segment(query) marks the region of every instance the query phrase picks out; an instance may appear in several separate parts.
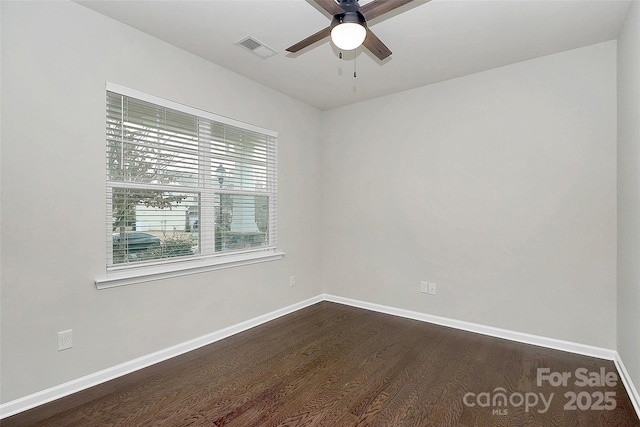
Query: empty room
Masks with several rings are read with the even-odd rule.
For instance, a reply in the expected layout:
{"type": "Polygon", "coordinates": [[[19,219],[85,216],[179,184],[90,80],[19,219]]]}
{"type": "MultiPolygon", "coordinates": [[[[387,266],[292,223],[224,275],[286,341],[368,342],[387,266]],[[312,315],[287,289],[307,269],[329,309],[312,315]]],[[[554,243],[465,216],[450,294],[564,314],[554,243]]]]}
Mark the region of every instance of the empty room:
{"type": "Polygon", "coordinates": [[[640,0],[254,0],[0,1],[0,425],[5,426],[612,426],[640,426],[640,0]]]}

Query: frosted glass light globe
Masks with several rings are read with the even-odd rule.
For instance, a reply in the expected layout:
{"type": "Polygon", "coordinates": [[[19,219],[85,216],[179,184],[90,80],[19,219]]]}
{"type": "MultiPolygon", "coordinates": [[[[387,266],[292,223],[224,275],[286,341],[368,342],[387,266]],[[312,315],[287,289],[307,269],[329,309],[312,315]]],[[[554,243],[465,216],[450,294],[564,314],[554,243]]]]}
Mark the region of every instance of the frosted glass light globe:
{"type": "Polygon", "coordinates": [[[357,23],[342,23],[335,26],[331,31],[331,38],[333,42],[339,49],[346,50],[352,50],[360,46],[363,42],[366,36],[366,30],[364,26],[357,23]]]}

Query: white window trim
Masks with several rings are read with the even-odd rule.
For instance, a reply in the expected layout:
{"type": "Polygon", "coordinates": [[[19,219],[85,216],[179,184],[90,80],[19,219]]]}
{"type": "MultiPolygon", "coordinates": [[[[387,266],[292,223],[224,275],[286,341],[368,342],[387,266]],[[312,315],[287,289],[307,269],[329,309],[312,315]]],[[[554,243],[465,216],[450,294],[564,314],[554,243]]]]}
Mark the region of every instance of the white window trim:
{"type": "MultiPolygon", "coordinates": [[[[182,259],[178,259],[173,262],[163,262],[156,264],[146,264],[119,269],[113,269],[106,271],[105,275],[94,279],[96,289],[105,289],[171,278],[236,267],[273,261],[282,259],[285,254],[273,247],[231,253],[227,253],[223,255],[182,259]]],[[[106,82],[106,90],[198,116],[226,124],[265,134],[277,138],[277,132],[239,121],[141,92],[115,84],[106,82]]]]}
{"type": "Polygon", "coordinates": [[[174,264],[165,264],[150,266],[142,266],[121,271],[109,272],[106,276],[94,279],[97,289],[104,289],[177,277],[235,267],[249,265],[282,259],[286,253],[267,250],[257,252],[241,253],[204,260],[185,260],[177,262],[174,264]]]}

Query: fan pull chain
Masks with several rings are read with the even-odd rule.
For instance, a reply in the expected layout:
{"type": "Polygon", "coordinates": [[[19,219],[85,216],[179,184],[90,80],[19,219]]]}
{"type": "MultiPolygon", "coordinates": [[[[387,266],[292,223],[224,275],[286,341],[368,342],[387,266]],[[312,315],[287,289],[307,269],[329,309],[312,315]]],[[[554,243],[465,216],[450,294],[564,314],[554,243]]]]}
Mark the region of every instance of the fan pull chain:
{"type": "MultiPolygon", "coordinates": [[[[354,70],[353,77],[356,78],[357,78],[357,50],[354,50],[354,70]]],[[[343,59],[343,54],[341,50],[339,53],[339,59],[343,59]]]]}
{"type": "Polygon", "coordinates": [[[357,78],[357,50],[354,50],[355,54],[354,55],[354,72],[353,74],[354,78],[357,78]]]}

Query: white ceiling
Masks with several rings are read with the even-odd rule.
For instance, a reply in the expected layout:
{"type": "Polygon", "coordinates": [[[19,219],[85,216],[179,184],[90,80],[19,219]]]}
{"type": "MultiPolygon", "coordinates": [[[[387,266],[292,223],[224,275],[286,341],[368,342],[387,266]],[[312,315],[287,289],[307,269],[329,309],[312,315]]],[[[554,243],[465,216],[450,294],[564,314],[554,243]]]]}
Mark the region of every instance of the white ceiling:
{"type": "MultiPolygon", "coordinates": [[[[570,0],[468,0],[416,0],[367,24],[390,49],[394,54],[382,62],[362,48],[344,54],[341,61],[335,48],[327,38],[296,54],[290,54],[284,49],[329,25],[330,17],[311,0],[303,0],[113,1],[77,1],[85,6],[322,110],[329,109],[545,55],[615,39],[623,22],[631,0],[570,0]],[[275,56],[264,59],[234,43],[250,35],[278,52],[275,56]],[[352,75],[357,68],[357,79],[352,75]]],[[[362,6],[371,0],[360,0],[362,6]]]]}

